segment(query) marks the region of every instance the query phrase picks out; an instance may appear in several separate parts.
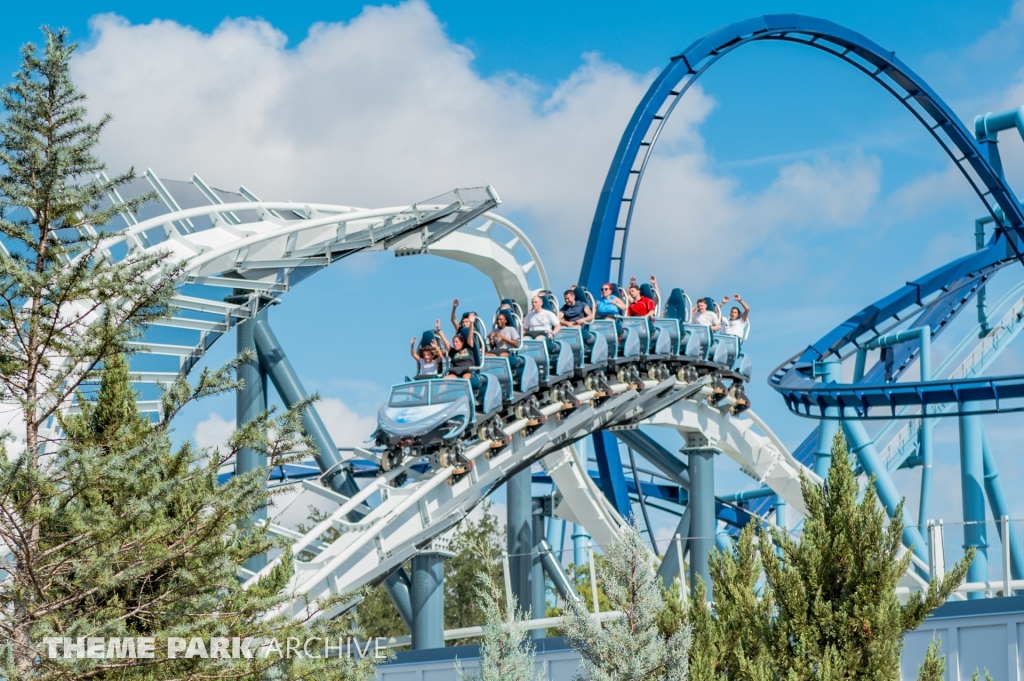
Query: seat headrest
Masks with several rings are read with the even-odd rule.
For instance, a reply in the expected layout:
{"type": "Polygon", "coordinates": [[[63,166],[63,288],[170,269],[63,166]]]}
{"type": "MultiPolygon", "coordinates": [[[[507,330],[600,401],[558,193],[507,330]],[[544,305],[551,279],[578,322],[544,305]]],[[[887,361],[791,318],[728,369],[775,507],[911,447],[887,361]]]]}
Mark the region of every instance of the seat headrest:
{"type": "Polygon", "coordinates": [[[436,338],[435,330],[428,330],[421,333],[421,338],[419,344],[419,348],[422,348],[431,345],[436,338]]]}
{"type": "Polygon", "coordinates": [[[650,284],[644,283],[639,286],[642,296],[649,298],[653,300],[654,298],[654,293],[653,289],[650,284]]]}
{"type": "Polygon", "coordinates": [[[687,312],[686,308],[684,292],[679,288],[673,288],[670,293],[666,306],[665,316],[672,319],[676,319],[680,321],[685,321],[687,312]]]}

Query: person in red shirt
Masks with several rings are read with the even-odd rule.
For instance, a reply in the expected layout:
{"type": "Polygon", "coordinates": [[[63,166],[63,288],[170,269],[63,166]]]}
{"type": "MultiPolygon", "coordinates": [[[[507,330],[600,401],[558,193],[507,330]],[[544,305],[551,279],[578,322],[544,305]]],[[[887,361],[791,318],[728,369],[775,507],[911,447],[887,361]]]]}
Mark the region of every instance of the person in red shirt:
{"type": "Polygon", "coordinates": [[[627,290],[627,298],[629,299],[628,312],[628,316],[635,317],[652,317],[655,315],[656,305],[652,299],[643,295],[638,285],[631,283],[627,290]]]}

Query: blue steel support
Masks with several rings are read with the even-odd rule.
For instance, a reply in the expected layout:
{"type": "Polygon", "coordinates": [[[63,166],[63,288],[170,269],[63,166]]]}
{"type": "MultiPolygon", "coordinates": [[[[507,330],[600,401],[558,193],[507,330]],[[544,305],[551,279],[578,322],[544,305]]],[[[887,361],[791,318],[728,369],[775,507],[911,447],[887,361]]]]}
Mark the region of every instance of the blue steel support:
{"type": "Polygon", "coordinates": [[[691,517],[691,510],[689,504],[684,511],[677,526],[675,534],[669,543],[658,569],[657,574],[664,588],[669,588],[675,579],[680,576],[682,567],[679,563],[680,548],[677,544],[675,536],[678,536],[682,549],[682,553],[685,554],[690,533],[691,517]]]}
{"type": "MultiPolygon", "coordinates": [[[[926,403],[921,405],[923,417],[919,429],[919,454],[921,461],[921,489],[918,522],[921,535],[927,536],[927,523],[930,518],[933,461],[932,438],[933,421],[926,417],[930,409],[926,403]]],[[[858,356],[865,354],[868,349],[891,347],[908,341],[917,340],[919,344],[919,364],[920,382],[925,383],[931,381],[933,377],[931,357],[931,326],[924,325],[919,327],[882,336],[867,343],[858,356]]]]}
{"type": "Polygon", "coordinates": [[[411,648],[417,650],[439,648],[444,648],[444,557],[435,553],[424,553],[414,557],[412,561],[412,605],[411,648]]]}
{"type": "Polygon", "coordinates": [[[698,576],[706,586],[706,598],[713,601],[713,586],[711,582],[708,559],[715,542],[717,525],[715,511],[714,482],[714,450],[705,448],[688,450],[688,464],[690,479],[690,494],[687,509],[690,514],[690,573],[689,577],[691,590],[696,587],[698,576]]]}
{"type": "MultiPolygon", "coordinates": [[[[308,397],[301,382],[270,326],[266,308],[252,321],[250,334],[253,346],[258,355],[260,369],[264,374],[264,383],[268,375],[287,408],[299,403],[308,397]]],[[[336,446],[314,407],[310,405],[302,413],[303,430],[313,439],[316,448],[313,455],[323,475],[322,480],[328,488],[347,497],[355,495],[360,489],[347,470],[342,467],[342,460],[336,446]]],[[[415,625],[410,583],[410,579],[403,569],[399,569],[385,580],[385,586],[405,624],[411,628],[415,625]]]]}
{"type": "MultiPolygon", "coordinates": [[[[524,611],[533,609],[532,570],[532,554],[534,549],[533,530],[534,521],[531,472],[529,468],[525,468],[509,478],[506,483],[507,535],[507,550],[509,557],[510,580],[513,594],[524,611]]],[[[522,436],[516,433],[513,437],[513,447],[520,447],[522,443],[522,436]]]]}
{"type": "MultiPolygon", "coordinates": [[[[846,420],[841,423],[850,445],[851,450],[856,456],[865,472],[874,478],[876,493],[891,518],[902,498],[879,456],[874,443],[861,423],[857,421],[846,420]]],[[[903,533],[903,541],[919,558],[927,563],[929,559],[927,545],[917,526],[905,521],[903,533]]]]}
{"type": "MultiPolygon", "coordinates": [[[[979,338],[983,338],[991,332],[986,307],[986,301],[987,295],[985,286],[981,286],[978,291],[976,299],[977,309],[977,315],[979,327],[979,338]]],[[[985,246],[985,225],[993,220],[991,217],[978,218],[975,222],[975,228],[976,250],[982,250],[985,246]]],[[[999,171],[1002,172],[1000,166],[999,171]]]]}
{"type": "MultiPolygon", "coordinates": [[[[959,417],[960,453],[962,498],[964,529],[964,548],[975,547],[976,553],[967,575],[967,582],[987,581],[988,576],[986,516],[985,509],[984,478],[983,427],[981,415],[969,413],[976,409],[975,403],[966,403],[964,407],[965,414],[959,417]]],[[[973,592],[967,595],[969,599],[979,599],[984,597],[983,592],[973,592]]]]}
{"type": "MultiPolygon", "coordinates": [[[[267,410],[266,374],[255,355],[256,349],[253,333],[257,321],[266,318],[266,308],[257,314],[255,318],[242,322],[236,326],[238,353],[253,353],[252,357],[241,363],[237,371],[238,378],[243,385],[236,391],[236,425],[241,427],[267,410]]],[[[244,447],[236,455],[235,473],[241,475],[267,465],[267,458],[263,453],[244,447]]],[[[257,572],[266,565],[267,560],[265,555],[251,557],[244,565],[246,569],[257,572]]],[[[254,513],[253,521],[265,521],[268,517],[268,510],[264,507],[254,513]]]]}
{"type": "Polygon", "coordinates": [[[781,496],[777,496],[775,503],[775,524],[784,530],[787,530],[786,505],[785,501],[781,496]]]}
{"type": "Polygon", "coordinates": [[[999,477],[999,473],[989,443],[986,430],[982,427],[983,464],[985,483],[985,490],[993,517],[996,521],[996,526],[1002,541],[1010,541],[1011,563],[1011,574],[1013,579],[1021,579],[1024,572],[1024,554],[1018,541],[1011,541],[1012,537],[1002,537],[1003,527],[1000,521],[1003,516],[1010,516],[1010,510],[999,477]]]}
{"type": "Polygon", "coordinates": [[[601,431],[593,435],[594,453],[599,473],[601,490],[622,517],[629,520],[632,515],[632,509],[622,462],[616,437],[607,431],[601,431]]]}
{"type": "Polygon", "coordinates": [[[578,569],[587,564],[588,560],[587,553],[591,538],[584,527],[580,525],[573,524],[571,539],[573,543],[573,564],[578,569]]]}
{"type": "MultiPolygon", "coordinates": [[[[530,553],[530,605],[533,618],[542,618],[547,616],[546,609],[546,585],[543,556],[545,539],[545,529],[542,502],[538,499],[533,501],[532,527],[530,553]]],[[[546,638],[546,630],[542,628],[532,630],[532,638],[537,639],[546,638]]]]}
{"type": "MultiPolygon", "coordinates": [[[[307,395],[298,376],[269,325],[268,320],[264,316],[256,321],[253,334],[261,365],[269,376],[286,406],[290,407],[306,399],[307,395]]],[[[336,446],[314,407],[310,405],[303,411],[302,420],[305,432],[314,442],[316,449],[313,456],[324,475],[324,483],[334,491],[347,496],[354,496],[359,489],[354,480],[341,466],[342,460],[336,446]]]]}
{"type": "MultiPolygon", "coordinates": [[[[823,478],[827,477],[828,471],[831,461],[831,451],[833,440],[839,428],[839,423],[834,421],[822,421],[819,425],[817,446],[815,453],[813,471],[823,478]]],[[[817,362],[814,367],[815,375],[820,376],[822,383],[842,383],[842,365],[840,361],[829,361],[817,362]]],[[[826,413],[837,413],[836,408],[827,408],[826,413]]]]}

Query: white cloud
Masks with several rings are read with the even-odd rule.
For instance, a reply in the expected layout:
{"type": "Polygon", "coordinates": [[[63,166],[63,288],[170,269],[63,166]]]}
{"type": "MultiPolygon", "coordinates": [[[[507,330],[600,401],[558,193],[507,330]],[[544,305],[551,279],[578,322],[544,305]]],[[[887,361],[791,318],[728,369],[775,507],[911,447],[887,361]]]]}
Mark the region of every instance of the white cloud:
{"type": "Polygon", "coordinates": [[[375,429],[377,424],[375,415],[365,416],[357,413],[341,400],[337,398],[324,398],[315,403],[315,407],[337,447],[344,447],[363,446],[363,442],[375,429]]]}
{"type": "Polygon", "coordinates": [[[208,417],[196,425],[192,437],[197,446],[204,448],[219,448],[224,445],[235,429],[235,422],[224,418],[216,412],[211,412],[208,417]]]}
{"type": "MultiPolygon", "coordinates": [[[[440,22],[423,1],[412,0],[395,7],[368,7],[349,23],[315,24],[301,44],[288,49],[284,35],[261,20],[227,20],[210,35],[166,20],[137,26],[111,14],[92,20],[93,38],[74,60],[75,79],[90,96],[93,110],[115,113],[101,152],[112,168],[152,166],[161,176],[185,178],[196,172],[218,187],[243,183],[264,197],[389,206],[431,196],[456,186],[491,183],[500,191],[507,208],[526,219],[556,278],[575,276],[600,188],[620,135],[654,73],[636,74],[591,53],[553,92],[515,73],[485,79],[474,69],[472,52],[448,39],[440,22]],[[552,254],[557,244],[580,243],[569,253],[552,254]]],[[[857,219],[878,198],[879,162],[857,156],[843,163],[826,159],[787,166],[766,190],[756,195],[738,195],[735,181],[711,172],[698,127],[713,109],[713,101],[696,85],[679,105],[663,134],[642,194],[632,254],[659,253],[652,266],[665,266],[683,254],[684,237],[697,247],[736,233],[752,248],[777,226],[844,226],[857,219]],[[673,233],[673,249],[665,249],[665,234],[673,233]]],[[[727,259],[743,255],[739,249],[722,254],[727,259]]],[[[700,262],[706,273],[719,263],[700,262]]]]}

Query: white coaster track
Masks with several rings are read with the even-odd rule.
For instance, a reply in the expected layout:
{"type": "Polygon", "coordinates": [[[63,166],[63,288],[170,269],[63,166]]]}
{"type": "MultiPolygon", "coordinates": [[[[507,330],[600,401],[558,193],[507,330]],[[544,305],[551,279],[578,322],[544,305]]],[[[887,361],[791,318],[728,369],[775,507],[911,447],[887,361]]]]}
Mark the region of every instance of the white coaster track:
{"type": "MultiPolygon", "coordinates": [[[[499,297],[516,299],[524,308],[533,290],[549,287],[546,273],[534,247],[514,223],[489,212],[500,200],[490,187],[462,189],[410,206],[370,209],[328,205],[260,201],[243,187],[237,194],[210,188],[195,175],[190,183],[161,181],[149,170],[144,181],[159,193],[160,203],[139,221],[125,212],[126,230],[102,244],[107,257],[117,261],[134,252],[165,249],[185,265],[173,314],[153,326],[191,337],[175,343],[144,341],[132,369],[140,384],[166,384],[192,369],[208,348],[238,322],[252,317],[266,298],[277,298],[314,272],[342,258],[361,251],[392,250],[401,255],[428,253],[470,264],[491,278],[499,297]]],[[[557,485],[555,516],[583,525],[600,546],[616,536],[624,522],[594,484],[572,443],[607,426],[647,423],[705,435],[709,443],[737,461],[750,476],[774,489],[796,512],[804,513],[798,475],[816,476],[796,462],[774,435],[749,411],[742,417],[730,416],[727,401],[714,408],[705,403],[707,377],[687,385],[674,377],[659,383],[647,382],[642,386],[614,382],[606,393],[579,392],[579,406],[557,403],[543,407],[544,423],[519,420],[505,426],[512,443],[495,449],[489,441],[468,448],[467,456],[475,465],[466,475],[456,477],[451,467],[419,473],[405,465],[375,479],[349,500],[323,488],[315,493],[333,500],[336,506],[326,519],[307,532],[272,524],[272,531],[292,539],[297,568],[290,585],[297,615],[305,598],[343,593],[380,579],[425,548],[469,513],[484,497],[517,471],[539,461],[557,485]],[[358,522],[347,520],[348,513],[377,493],[382,501],[358,522]],[[341,534],[330,544],[322,540],[329,527],[341,534]],[[389,485],[401,474],[409,477],[400,488],[389,485]]],[[[154,390],[139,399],[143,412],[159,408],[154,390]]],[[[271,567],[241,576],[248,585],[271,567]]],[[[130,192],[148,192],[147,186],[132,186],[130,192]]]]}

